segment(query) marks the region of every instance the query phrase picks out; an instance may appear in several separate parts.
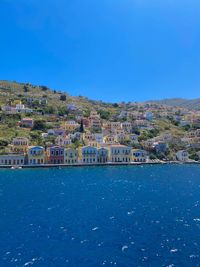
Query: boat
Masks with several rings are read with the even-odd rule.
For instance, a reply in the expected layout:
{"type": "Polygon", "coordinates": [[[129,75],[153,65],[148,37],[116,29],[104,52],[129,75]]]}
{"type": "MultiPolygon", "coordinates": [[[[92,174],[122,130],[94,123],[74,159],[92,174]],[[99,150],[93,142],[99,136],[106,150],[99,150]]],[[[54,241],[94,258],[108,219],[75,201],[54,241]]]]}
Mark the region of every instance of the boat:
{"type": "Polygon", "coordinates": [[[11,169],[22,169],[22,167],[20,166],[12,166],[11,169]]]}

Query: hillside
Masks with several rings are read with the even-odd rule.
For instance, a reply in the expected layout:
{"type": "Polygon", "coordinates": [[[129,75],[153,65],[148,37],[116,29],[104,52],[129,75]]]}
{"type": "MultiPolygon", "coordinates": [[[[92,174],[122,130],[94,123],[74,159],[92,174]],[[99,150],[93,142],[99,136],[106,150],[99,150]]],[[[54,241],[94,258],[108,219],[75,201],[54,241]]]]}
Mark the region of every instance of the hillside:
{"type": "MultiPolygon", "coordinates": [[[[65,92],[58,90],[51,89],[43,85],[33,85],[29,83],[21,83],[13,81],[14,82],[0,80],[0,105],[10,104],[14,100],[19,100],[23,102],[21,103],[27,104],[27,99],[33,98],[34,99],[42,99],[46,101],[45,108],[52,107],[56,110],[62,110],[63,106],[64,108],[68,105],[73,103],[77,108],[82,110],[86,112],[94,108],[98,110],[106,108],[111,112],[115,112],[116,108],[113,104],[105,103],[101,101],[90,100],[86,97],[80,96],[74,97],[65,92]],[[64,98],[61,97],[64,96],[64,98]]],[[[39,108],[44,105],[37,103],[36,102],[34,108],[39,108]]],[[[34,103],[31,104],[34,105],[34,103]]]]}
{"type": "Polygon", "coordinates": [[[196,99],[186,100],[188,99],[176,98],[171,98],[173,99],[168,99],[158,100],[146,101],[149,103],[154,103],[164,105],[176,107],[180,107],[185,108],[191,110],[200,110],[200,98],[196,99]]]}

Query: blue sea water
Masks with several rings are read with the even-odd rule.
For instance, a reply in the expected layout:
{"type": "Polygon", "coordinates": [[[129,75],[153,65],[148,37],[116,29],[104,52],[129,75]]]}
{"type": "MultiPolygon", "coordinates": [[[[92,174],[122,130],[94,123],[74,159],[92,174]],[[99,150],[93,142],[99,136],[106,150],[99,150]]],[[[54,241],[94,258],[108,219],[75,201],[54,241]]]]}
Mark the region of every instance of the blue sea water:
{"type": "Polygon", "coordinates": [[[0,170],[0,267],[36,266],[41,267],[83,267],[114,266],[118,267],[151,266],[180,267],[200,266],[200,165],[150,165],[146,166],[86,167],[55,169],[0,170]]]}

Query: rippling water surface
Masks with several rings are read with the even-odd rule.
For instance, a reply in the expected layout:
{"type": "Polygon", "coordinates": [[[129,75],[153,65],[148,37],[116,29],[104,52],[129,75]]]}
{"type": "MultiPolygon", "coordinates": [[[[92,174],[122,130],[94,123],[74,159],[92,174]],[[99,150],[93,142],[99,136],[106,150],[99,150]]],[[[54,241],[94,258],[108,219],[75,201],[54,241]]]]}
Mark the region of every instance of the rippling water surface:
{"type": "Polygon", "coordinates": [[[52,169],[0,170],[0,267],[30,266],[51,267],[55,266],[84,267],[113,266],[119,267],[150,266],[183,267],[200,266],[200,165],[159,165],[155,166],[90,167],[52,169]]]}

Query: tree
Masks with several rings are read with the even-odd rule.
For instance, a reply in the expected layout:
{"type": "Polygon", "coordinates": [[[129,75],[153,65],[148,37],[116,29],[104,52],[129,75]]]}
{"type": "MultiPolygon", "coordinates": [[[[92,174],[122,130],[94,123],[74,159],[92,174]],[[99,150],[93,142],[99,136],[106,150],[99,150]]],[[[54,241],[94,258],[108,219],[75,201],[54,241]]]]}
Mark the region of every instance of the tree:
{"type": "Polygon", "coordinates": [[[61,116],[65,116],[63,115],[67,114],[67,110],[66,107],[62,106],[63,107],[58,107],[58,115],[61,116]]]}
{"type": "Polygon", "coordinates": [[[72,148],[77,149],[79,146],[80,148],[80,144],[81,145],[79,140],[75,139],[77,140],[74,140],[71,146],[72,148]]]}
{"type": "Polygon", "coordinates": [[[182,127],[185,131],[189,131],[191,127],[190,125],[186,125],[182,127]]]}
{"type": "Polygon", "coordinates": [[[116,108],[120,106],[116,103],[114,103],[113,106],[114,107],[116,108]]]}
{"type": "Polygon", "coordinates": [[[100,110],[100,115],[102,119],[109,120],[110,116],[110,112],[106,110],[100,110]]]}
{"type": "Polygon", "coordinates": [[[84,131],[83,119],[82,121],[81,119],[81,123],[80,127],[79,132],[83,133],[84,131]]]}
{"type": "Polygon", "coordinates": [[[40,86],[43,91],[47,91],[48,89],[48,87],[43,85],[41,86],[40,86]]]}
{"type": "Polygon", "coordinates": [[[50,114],[54,114],[55,112],[55,108],[52,106],[48,106],[44,108],[44,113],[50,114]]]}
{"type": "Polygon", "coordinates": [[[60,97],[61,102],[62,101],[66,101],[67,98],[65,94],[62,94],[60,97]]]}
{"type": "Polygon", "coordinates": [[[9,142],[7,140],[3,139],[1,139],[0,142],[0,146],[3,147],[8,146],[9,142]]]}
{"type": "Polygon", "coordinates": [[[28,91],[28,86],[26,85],[25,84],[23,90],[24,88],[24,92],[28,92],[29,90],[28,91]]]}
{"type": "Polygon", "coordinates": [[[41,130],[42,131],[46,129],[46,125],[45,121],[41,120],[35,120],[34,123],[33,130],[41,130]]]}
{"type": "Polygon", "coordinates": [[[190,159],[197,161],[199,160],[199,157],[196,152],[192,152],[189,156],[190,159]]]}
{"type": "Polygon", "coordinates": [[[153,160],[157,159],[156,155],[152,153],[151,153],[149,157],[151,159],[149,160],[153,160]]]}

